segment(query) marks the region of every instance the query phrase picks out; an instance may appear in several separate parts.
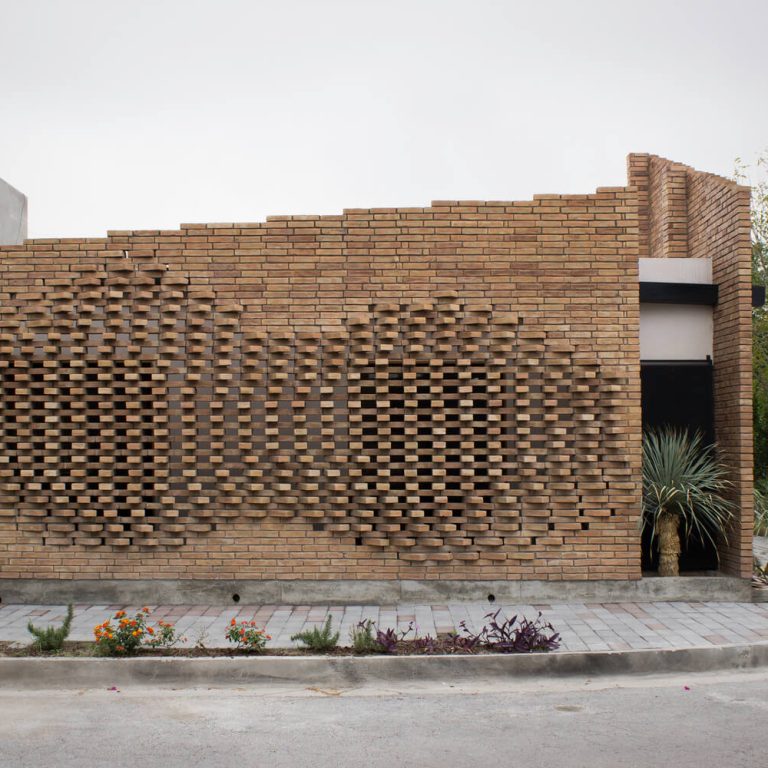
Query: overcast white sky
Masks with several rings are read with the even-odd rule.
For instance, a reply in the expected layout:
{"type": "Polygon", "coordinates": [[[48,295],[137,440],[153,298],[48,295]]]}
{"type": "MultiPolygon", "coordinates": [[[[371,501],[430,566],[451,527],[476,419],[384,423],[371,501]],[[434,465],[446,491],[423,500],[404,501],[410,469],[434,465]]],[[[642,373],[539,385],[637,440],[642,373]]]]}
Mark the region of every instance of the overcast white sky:
{"type": "Polygon", "coordinates": [[[0,175],[29,196],[29,236],[102,236],[108,228],[176,228],[180,222],[257,221],[270,214],[335,213],[346,207],[428,204],[433,199],[525,199],[535,193],[578,192],[625,183],[625,155],[631,151],[648,151],[729,176],[737,154],[750,159],[768,145],[768,72],[765,65],[767,0],[580,0],[517,1],[341,0],[0,0],[0,175]]]}

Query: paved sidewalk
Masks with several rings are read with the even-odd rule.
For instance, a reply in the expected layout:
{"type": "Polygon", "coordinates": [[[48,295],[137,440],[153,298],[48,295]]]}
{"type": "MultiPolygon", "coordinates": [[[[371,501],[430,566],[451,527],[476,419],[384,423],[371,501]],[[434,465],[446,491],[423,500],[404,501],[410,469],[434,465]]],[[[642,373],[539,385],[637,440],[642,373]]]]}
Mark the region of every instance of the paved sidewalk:
{"type": "MultiPolygon", "coordinates": [[[[456,629],[463,620],[472,631],[481,628],[486,613],[500,609],[505,616],[521,615],[534,619],[539,610],[563,637],[561,651],[593,651],[703,647],[744,643],[768,642],[768,604],[655,602],[642,603],[585,604],[581,603],[524,605],[476,603],[389,606],[344,606],[238,605],[224,608],[198,605],[176,606],[150,606],[154,623],[160,619],[174,623],[185,638],[185,646],[226,647],[225,630],[231,619],[254,621],[272,636],[271,647],[291,647],[290,636],[307,627],[322,624],[329,613],[332,617],[334,628],[341,630],[340,644],[347,644],[350,629],[361,620],[371,618],[382,628],[397,626],[404,629],[411,621],[421,634],[445,633],[456,629]]],[[[0,640],[26,644],[30,639],[25,626],[30,619],[37,625],[63,621],[65,606],[0,605],[0,640]]],[[[77,605],[70,640],[91,640],[93,627],[113,615],[117,609],[136,610],[138,606],[114,605],[77,605]]]]}

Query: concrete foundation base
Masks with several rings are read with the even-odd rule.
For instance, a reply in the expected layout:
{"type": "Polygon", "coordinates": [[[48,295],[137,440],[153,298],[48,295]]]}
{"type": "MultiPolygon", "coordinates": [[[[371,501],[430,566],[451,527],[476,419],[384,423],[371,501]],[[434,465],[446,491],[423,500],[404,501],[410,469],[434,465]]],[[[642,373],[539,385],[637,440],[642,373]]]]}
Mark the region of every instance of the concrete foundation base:
{"type": "Polygon", "coordinates": [[[126,580],[92,579],[64,580],[42,579],[0,579],[0,602],[24,604],[63,604],[67,602],[105,604],[228,604],[345,605],[350,604],[373,605],[475,601],[516,603],[587,602],[711,601],[730,602],[750,602],[751,589],[749,580],[725,576],[688,576],[666,578],[648,577],[633,581],[513,581],[325,580],[126,580]]]}

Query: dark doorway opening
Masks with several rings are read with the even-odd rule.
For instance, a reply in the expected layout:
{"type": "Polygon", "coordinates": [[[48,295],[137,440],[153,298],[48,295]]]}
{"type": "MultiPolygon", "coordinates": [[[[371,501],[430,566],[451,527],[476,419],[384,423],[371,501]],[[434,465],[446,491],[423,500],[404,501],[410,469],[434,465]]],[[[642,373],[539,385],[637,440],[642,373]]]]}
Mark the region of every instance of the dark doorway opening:
{"type": "MultiPolygon", "coordinates": [[[[698,430],[702,433],[704,444],[709,445],[715,441],[713,386],[713,367],[711,361],[649,361],[641,363],[642,428],[669,426],[689,429],[692,433],[698,430]]],[[[692,537],[686,545],[684,541],[680,565],[680,572],[716,570],[718,566],[716,550],[712,544],[692,537]]],[[[657,554],[652,545],[649,532],[644,530],[642,541],[642,570],[654,572],[658,568],[657,554]]]]}

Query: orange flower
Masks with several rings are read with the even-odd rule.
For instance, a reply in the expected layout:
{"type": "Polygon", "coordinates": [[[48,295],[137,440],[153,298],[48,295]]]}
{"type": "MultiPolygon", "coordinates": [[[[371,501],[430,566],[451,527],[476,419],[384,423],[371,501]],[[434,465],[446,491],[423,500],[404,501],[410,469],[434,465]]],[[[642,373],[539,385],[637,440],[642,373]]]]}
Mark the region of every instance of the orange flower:
{"type": "Polygon", "coordinates": [[[150,635],[154,635],[154,630],[152,627],[148,627],[147,630],[150,635]]]}
{"type": "Polygon", "coordinates": [[[150,609],[146,606],[141,609],[143,613],[150,613],[150,609]]]}
{"type": "Polygon", "coordinates": [[[267,640],[271,640],[272,638],[270,635],[266,635],[266,638],[267,640]]]}
{"type": "Polygon", "coordinates": [[[231,626],[235,626],[236,624],[236,620],[234,616],[231,621],[231,626]]]}
{"type": "Polygon", "coordinates": [[[119,645],[115,647],[118,652],[122,652],[125,650],[124,646],[120,645],[119,645]]]}

